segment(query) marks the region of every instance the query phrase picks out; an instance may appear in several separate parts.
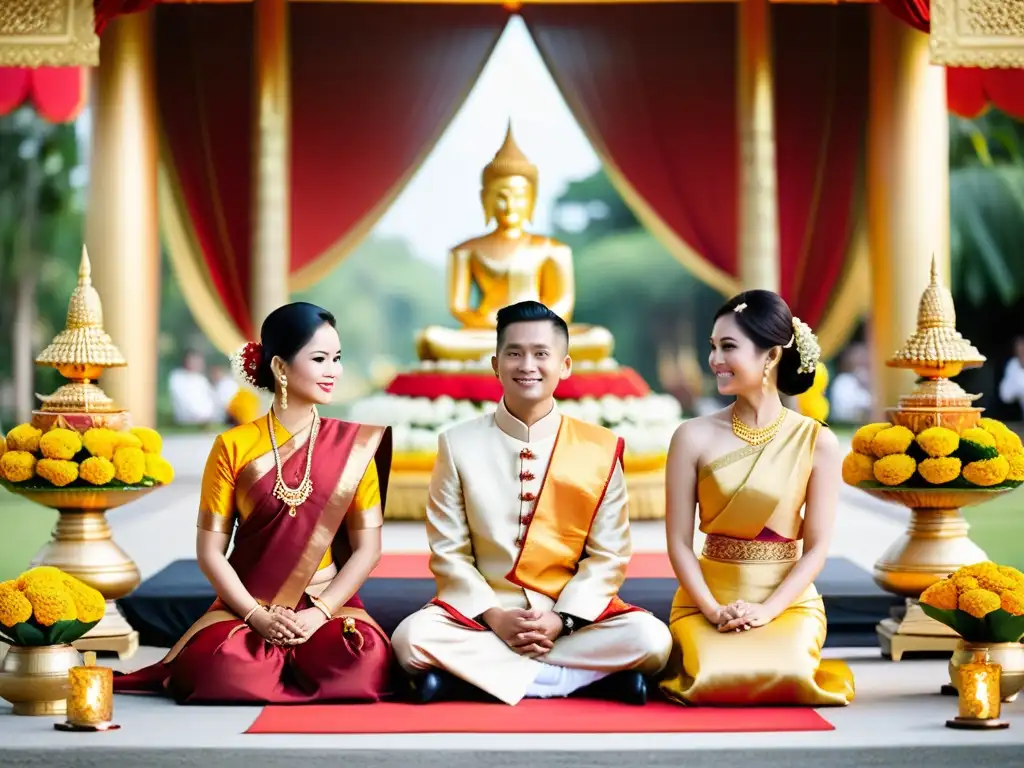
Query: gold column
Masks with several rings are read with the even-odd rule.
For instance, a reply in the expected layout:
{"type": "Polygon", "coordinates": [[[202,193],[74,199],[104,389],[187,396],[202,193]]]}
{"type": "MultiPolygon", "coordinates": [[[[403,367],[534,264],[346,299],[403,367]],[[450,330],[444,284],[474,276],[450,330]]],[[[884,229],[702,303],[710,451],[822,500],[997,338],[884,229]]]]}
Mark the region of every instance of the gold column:
{"type": "Polygon", "coordinates": [[[290,261],[290,73],[288,0],[255,0],[255,32],[254,135],[253,148],[254,156],[252,224],[252,253],[249,292],[251,320],[257,334],[264,318],[274,309],[288,301],[288,280],[290,261]]]}
{"type": "Polygon", "coordinates": [[[153,11],[121,16],[110,23],[103,33],[101,64],[93,73],[95,81],[86,240],[93,265],[93,281],[103,301],[106,329],[125,356],[128,367],[107,372],[101,384],[120,406],[130,410],[135,425],[155,425],[160,294],[160,258],[157,199],[157,116],[155,107],[152,38],[153,11]]]}
{"type": "Polygon", "coordinates": [[[766,289],[776,291],[780,290],[779,233],[773,93],[774,82],[772,50],[771,9],[769,0],[741,0],[738,11],[737,109],[740,150],[739,249],[739,278],[743,289],[766,289]]]}
{"type": "Polygon", "coordinates": [[[930,65],[928,36],[895,19],[883,6],[871,7],[871,93],[869,106],[867,196],[872,292],[872,310],[869,324],[876,416],[881,417],[886,408],[896,406],[900,395],[913,389],[913,373],[887,368],[885,362],[915,329],[918,300],[928,283],[932,256],[936,257],[941,280],[949,284],[949,213],[948,122],[944,68],[930,65]]]}

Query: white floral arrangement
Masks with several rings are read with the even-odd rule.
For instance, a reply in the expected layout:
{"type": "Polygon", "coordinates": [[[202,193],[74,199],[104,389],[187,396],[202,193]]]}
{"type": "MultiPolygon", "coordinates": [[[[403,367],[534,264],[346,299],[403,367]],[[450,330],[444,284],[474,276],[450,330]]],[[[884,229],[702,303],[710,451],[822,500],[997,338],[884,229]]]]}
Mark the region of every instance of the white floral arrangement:
{"type": "MultiPolygon", "coordinates": [[[[438,434],[456,424],[496,410],[496,402],[479,403],[442,396],[435,399],[378,394],[355,402],[350,406],[348,417],[351,421],[392,426],[395,453],[431,453],[436,450],[438,434]]],[[[627,454],[638,455],[660,454],[667,452],[671,436],[682,421],[682,409],[677,400],[669,395],[652,394],[642,397],[588,397],[577,400],[561,400],[557,403],[562,413],[581,420],[606,426],[625,440],[627,454]]]]}

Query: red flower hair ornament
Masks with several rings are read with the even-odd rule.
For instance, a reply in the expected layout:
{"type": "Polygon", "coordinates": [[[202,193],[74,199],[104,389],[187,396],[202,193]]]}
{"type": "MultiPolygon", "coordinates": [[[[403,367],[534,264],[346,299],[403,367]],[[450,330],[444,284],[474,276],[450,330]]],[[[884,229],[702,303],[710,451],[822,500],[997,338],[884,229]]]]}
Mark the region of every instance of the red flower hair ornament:
{"type": "Polygon", "coordinates": [[[230,358],[232,371],[237,379],[253,388],[259,390],[263,389],[256,384],[256,375],[262,360],[263,347],[259,342],[248,342],[230,358]]]}

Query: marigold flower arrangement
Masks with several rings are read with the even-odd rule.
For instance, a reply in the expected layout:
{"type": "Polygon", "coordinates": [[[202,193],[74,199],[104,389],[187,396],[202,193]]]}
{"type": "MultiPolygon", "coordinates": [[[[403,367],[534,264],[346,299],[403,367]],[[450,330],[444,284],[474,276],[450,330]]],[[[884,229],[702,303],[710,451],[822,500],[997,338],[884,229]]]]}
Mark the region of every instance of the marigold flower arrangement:
{"type": "Polygon", "coordinates": [[[57,427],[44,432],[30,424],[23,424],[13,428],[5,437],[6,450],[0,450],[0,480],[13,485],[18,489],[55,488],[97,488],[147,487],[170,484],[175,473],[169,462],[161,456],[162,438],[155,430],[139,427],[124,432],[103,428],[90,428],[83,434],[71,429],[57,427]]]}
{"type": "Polygon", "coordinates": [[[926,614],[957,632],[965,641],[991,643],[1019,642],[1024,632],[1024,574],[1015,568],[984,562],[962,567],[950,576],[934,584],[924,591],[920,597],[920,605],[926,614]]]}
{"type": "Polygon", "coordinates": [[[73,643],[96,625],[104,615],[106,607],[104,597],[100,592],[57,568],[50,566],[40,566],[27,571],[15,580],[0,582],[0,638],[9,644],[21,646],[40,646],[73,643]]]}
{"type": "Polygon", "coordinates": [[[980,425],[958,432],[945,427],[931,427],[916,435],[907,427],[885,423],[875,423],[861,427],[854,435],[851,452],[845,457],[842,468],[843,478],[847,484],[864,488],[873,487],[992,489],[1016,488],[1024,482],[1024,447],[1020,437],[1001,422],[988,418],[980,420],[980,425]]]}

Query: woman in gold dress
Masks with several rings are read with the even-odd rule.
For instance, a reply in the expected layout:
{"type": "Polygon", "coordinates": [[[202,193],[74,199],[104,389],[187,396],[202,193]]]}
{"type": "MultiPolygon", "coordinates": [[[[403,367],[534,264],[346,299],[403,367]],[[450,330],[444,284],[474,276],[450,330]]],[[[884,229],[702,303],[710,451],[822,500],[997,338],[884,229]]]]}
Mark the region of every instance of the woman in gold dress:
{"type": "Polygon", "coordinates": [[[854,695],[853,677],[845,664],[820,659],[827,629],[824,606],[813,582],[825,563],[831,540],[841,478],[841,453],[836,437],[818,422],[784,408],[779,394],[797,395],[811,387],[820,352],[816,338],[776,293],[757,290],[734,296],[716,315],[709,360],[720,394],[736,397],[733,405],[717,413],[685,422],[672,437],[667,464],[667,532],[669,556],[680,583],[669,619],[675,647],[661,690],[672,700],[687,704],[751,705],[786,704],[820,706],[849,704],[854,695]],[[693,553],[695,504],[705,543],[700,558],[693,553]]]}

